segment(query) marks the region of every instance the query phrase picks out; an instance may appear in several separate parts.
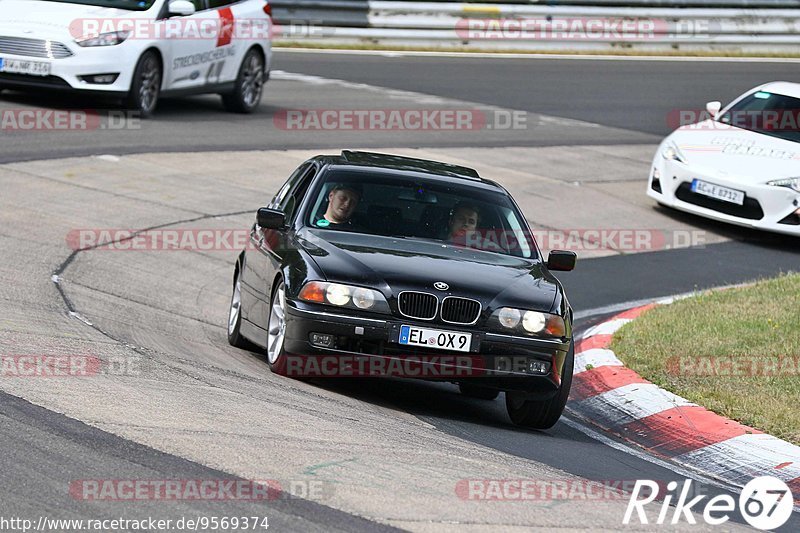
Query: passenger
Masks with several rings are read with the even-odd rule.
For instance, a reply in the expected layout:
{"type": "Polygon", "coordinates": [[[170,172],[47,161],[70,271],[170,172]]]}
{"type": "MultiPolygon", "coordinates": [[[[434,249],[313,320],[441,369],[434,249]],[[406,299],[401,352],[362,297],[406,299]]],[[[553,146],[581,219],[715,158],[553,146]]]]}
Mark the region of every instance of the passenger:
{"type": "Polygon", "coordinates": [[[465,245],[468,237],[475,231],[480,220],[480,213],[477,207],[473,204],[463,202],[459,202],[453,207],[448,223],[448,240],[453,243],[465,245]]]}

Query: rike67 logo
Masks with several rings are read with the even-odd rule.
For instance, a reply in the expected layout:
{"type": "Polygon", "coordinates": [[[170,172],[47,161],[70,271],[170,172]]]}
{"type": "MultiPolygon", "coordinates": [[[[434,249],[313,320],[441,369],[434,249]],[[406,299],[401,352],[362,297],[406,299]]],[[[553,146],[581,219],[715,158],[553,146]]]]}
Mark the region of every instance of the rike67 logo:
{"type": "MultiPolygon", "coordinates": [[[[753,479],[744,486],[738,500],[739,513],[749,525],[760,530],[773,530],[785,524],[793,511],[793,497],[790,489],[782,480],[769,476],[761,476],[753,479]]],[[[670,525],[676,525],[683,517],[689,525],[698,523],[693,513],[702,513],[703,520],[710,525],[720,525],[730,520],[730,514],[736,509],[737,503],[732,496],[725,494],[718,495],[701,504],[707,496],[701,495],[690,499],[692,481],[687,479],[678,495],[678,483],[673,481],[666,485],[668,492],[661,503],[661,508],[655,523],[661,525],[665,524],[671,511],[670,525]],[[670,508],[675,496],[674,509],[670,508]]],[[[645,513],[645,506],[654,501],[659,495],[659,486],[654,480],[637,480],[631,495],[623,520],[623,524],[629,525],[635,512],[640,524],[648,524],[648,519],[645,513]],[[641,494],[647,495],[640,499],[641,494]]]]}

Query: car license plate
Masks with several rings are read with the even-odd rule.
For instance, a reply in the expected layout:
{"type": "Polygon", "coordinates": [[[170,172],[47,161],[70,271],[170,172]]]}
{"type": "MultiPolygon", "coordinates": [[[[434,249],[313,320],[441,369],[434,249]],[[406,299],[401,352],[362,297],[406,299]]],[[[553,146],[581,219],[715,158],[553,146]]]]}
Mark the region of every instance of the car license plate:
{"type": "Polygon", "coordinates": [[[697,179],[693,179],[691,186],[691,190],[696,193],[709,197],[720,200],[740,205],[743,205],[745,196],[744,192],[714,184],[697,179]]]}
{"type": "Polygon", "coordinates": [[[451,350],[465,352],[469,352],[473,334],[416,327],[407,325],[402,325],[400,330],[399,343],[405,345],[419,346],[438,349],[451,350]]]}
{"type": "Polygon", "coordinates": [[[0,72],[10,73],[25,74],[35,76],[48,76],[50,73],[51,64],[46,62],[22,60],[5,58],[0,57],[0,72]]]}

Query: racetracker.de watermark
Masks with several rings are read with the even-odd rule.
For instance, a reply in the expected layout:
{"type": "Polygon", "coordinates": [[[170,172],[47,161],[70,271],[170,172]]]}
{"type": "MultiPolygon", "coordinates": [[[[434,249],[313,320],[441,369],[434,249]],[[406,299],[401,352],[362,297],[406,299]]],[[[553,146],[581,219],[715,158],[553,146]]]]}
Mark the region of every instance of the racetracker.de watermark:
{"type": "Polygon", "coordinates": [[[443,132],[495,130],[528,130],[528,113],[523,111],[466,109],[321,109],[290,109],[277,111],[273,117],[273,124],[277,129],[289,131],[325,131],[329,132],[352,131],[422,131],[443,132]]]}
{"type": "Polygon", "coordinates": [[[800,109],[764,110],[732,110],[721,115],[717,120],[711,120],[716,117],[706,110],[696,109],[673,109],[667,115],[666,124],[671,130],[681,128],[685,131],[730,131],[736,128],[762,131],[787,132],[800,132],[800,109]]]}
{"type": "MultiPolygon", "coordinates": [[[[391,357],[363,355],[308,355],[286,354],[285,374],[292,377],[319,378],[377,377],[430,378],[449,378],[486,377],[507,372],[523,373],[531,365],[528,357],[496,356],[492,362],[492,366],[488,366],[483,357],[466,355],[438,355],[432,356],[400,355],[391,357]]],[[[451,343],[456,347],[457,334],[451,333],[451,343]]],[[[444,338],[441,344],[447,348],[448,339],[444,338]]],[[[448,333],[441,333],[446,337],[448,333]]]]}
{"type": "MultiPolygon", "coordinates": [[[[283,371],[286,375],[297,378],[384,378],[388,377],[438,379],[452,379],[469,378],[478,381],[482,378],[492,378],[513,376],[552,375],[557,378],[553,359],[519,355],[474,355],[470,353],[434,355],[420,355],[410,352],[388,355],[360,354],[313,355],[284,354],[283,371]]],[[[418,347],[425,349],[459,351],[459,346],[468,346],[470,339],[462,333],[447,331],[413,333],[416,343],[408,348],[418,347]]],[[[323,333],[309,333],[309,340],[313,345],[324,348],[333,348],[337,341],[337,336],[323,333]]]]}
{"type": "MultiPolygon", "coordinates": [[[[463,232],[449,243],[453,246],[494,252],[529,255],[534,240],[543,249],[581,252],[594,251],[609,251],[631,253],[690,247],[701,247],[706,244],[707,234],[704,230],[659,230],[639,228],[584,228],[576,229],[519,231],[479,229],[463,232]]],[[[73,250],[126,251],[206,251],[237,252],[243,249],[256,249],[249,229],[211,229],[165,228],[160,229],[88,228],[71,230],[66,237],[66,244],[73,250]]],[[[278,232],[265,231],[263,243],[274,249],[279,249],[283,246],[282,237],[278,232]]]]}
{"type": "MultiPolygon", "coordinates": [[[[575,479],[540,479],[520,478],[518,479],[462,479],[457,482],[455,488],[456,495],[462,500],[475,501],[545,502],[566,500],[587,501],[613,501],[628,500],[638,480],[597,480],[575,479]]],[[[665,481],[661,488],[667,487],[665,481]]]]}
{"type": "Polygon", "coordinates": [[[635,42],[656,41],[670,39],[707,37],[715,31],[715,22],[701,20],[682,20],[674,22],[656,18],[555,17],[512,18],[463,18],[456,21],[455,30],[459,38],[465,41],[474,40],[515,40],[538,41],[588,41],[635,42]]]}
{"type": "Polygon", "coordinates": [[[334,489],[332,484],[317,480],[287,480],[281,481],[272,479],[262,480],[230,479],[82,479],[72,481],[69,486],[69,494],[74,500],[93,501],[255,501],[268,501],[282,499],[300,498],[318,501],[329,499],[333,494],[334,489]]]}
{"type": "Polygon", "coordinates": [[[78,355],[0,355],[0,379],[7,378],[82,378],[103,375],[132,376],[138,376],[142,374],[141,358],[137,356],[113,356],[102,359],[96,356],[78,355]]]}
{"type": "Polygon", "coordinates": [[[63,110],[41,109],[0,109],[0,132],[17,132],[46,131],[59,132],[105,130],[126,130],[141,129],[141,119],[138,112],[111,110],[101,112],[97,110],[63,110]]]}
{"type": "Polygon", "coordinates": [[[757,378],[770,377],[795,377],[800,376],[800,355],[785,355],[781,356],[672,356],[666,362],[668,373],[674,376],[685,377],[753,377],[757,378]]]}
{"type": "Polygon", "coordinates": [[[250,230],[242,229],[197,229],[179,228],[144,230],[139,229],[102,228],[98,229],[73,229],[66,235],[66,242],[71,250],[130,251],[220,251],[224,252],[239,251],[245,248],[255,249],[250,237],[250,230]]]}
{"type": "Polygon", "coordinates": [[[320,21],[298,20],[279,24],[272,23],[265,18],[236,18],[230,10],[222,9],[215,15],[184,17],[154,20],[138,18],[106,18],[100,17],[75,19],[70,22],[69,29],[71,36],[77,40],[91,39],[110,34],[117,34],[125,40],[206,40],[214,42],[218,46],[230,45],[235,41],[263,41],[280,38],[322,37],[325,29],[320,21]]]}
{"type": "Polygon", "coordinates": [[[690,247],[703,247],[708,236],[704,230],[659,230],[639,228],[581,228],[575,229],[534,230],[530,234],[526,232],[506,230],[476,230],[463,232],[455,239],[454,244],[479,250],[516,253],[527,251],[531,237],[542,249],[581,252],[594,251],[641,252],[690,247]]]}

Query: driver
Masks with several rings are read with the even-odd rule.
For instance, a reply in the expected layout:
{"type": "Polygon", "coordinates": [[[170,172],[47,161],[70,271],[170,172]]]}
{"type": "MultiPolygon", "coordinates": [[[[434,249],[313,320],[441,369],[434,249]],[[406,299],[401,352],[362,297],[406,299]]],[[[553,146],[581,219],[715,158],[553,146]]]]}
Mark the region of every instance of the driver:
{"type": "Polygon", "coordinates": [[[362,193],[360,185],[356,184],[341,183],[337,183],[330,191],[328,195],[328,205],[326,211],[321,219],[316,222],[316,226],[326,228],[354,228],[351,218],[361,198],[362,193]]]}

